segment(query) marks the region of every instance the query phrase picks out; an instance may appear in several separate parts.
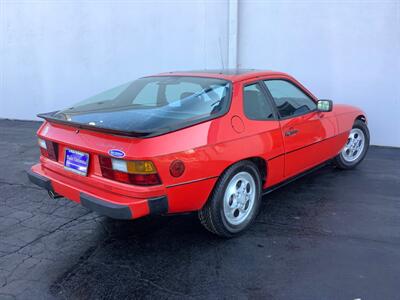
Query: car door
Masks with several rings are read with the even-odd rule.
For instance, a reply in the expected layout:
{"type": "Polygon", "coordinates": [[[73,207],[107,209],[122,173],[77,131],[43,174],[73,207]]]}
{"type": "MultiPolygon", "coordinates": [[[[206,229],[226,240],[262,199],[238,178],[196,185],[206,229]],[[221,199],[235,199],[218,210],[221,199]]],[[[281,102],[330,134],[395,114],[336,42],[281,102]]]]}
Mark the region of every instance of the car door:
{"type": "Polygon", "coordinates": [[[317,110],[316,102],[309,95],[293,82],[287,79],[271,79],[269,80],[264,80],[265,85],[276,106],[277,111],[279,115],[282,135],[284,143],[285,153],[285,161],[284,174],[285,178],[289,178],[298,174],[320,163],[326,159],[321,144],[322,141],[327,138],[328,134],[317,110]]]}

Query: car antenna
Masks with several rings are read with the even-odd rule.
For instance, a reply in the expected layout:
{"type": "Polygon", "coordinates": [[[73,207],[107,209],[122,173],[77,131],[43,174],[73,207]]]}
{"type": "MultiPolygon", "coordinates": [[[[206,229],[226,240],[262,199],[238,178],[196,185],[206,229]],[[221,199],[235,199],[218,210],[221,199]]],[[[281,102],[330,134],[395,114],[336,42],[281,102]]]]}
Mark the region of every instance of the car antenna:
{"type": "Polygon", "coordinates": [[[220,57],[222,69],[225,70],[223,58],[222,51],[221,42],[221,38],[220,36],[218,40],[219,42],[220,57]]]}

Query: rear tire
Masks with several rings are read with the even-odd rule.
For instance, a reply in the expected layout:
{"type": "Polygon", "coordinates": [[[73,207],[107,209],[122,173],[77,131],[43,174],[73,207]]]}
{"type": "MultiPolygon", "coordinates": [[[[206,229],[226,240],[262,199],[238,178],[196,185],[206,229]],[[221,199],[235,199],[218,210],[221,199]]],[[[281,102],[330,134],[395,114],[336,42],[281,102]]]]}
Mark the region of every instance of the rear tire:
{"type": "Polygon", "coordinates": [[[223,237],[232,237],[240,234],[251,225],[258,213],[261,201],[261,176],[255,164],[249,161],[241,161],[228,168],[220,177],[209,199],[202,209],[198,213],[199,219],[202,225],[208,230],[213,233],[223,237]]]}
{"type": "Polygon", "coordinates": [[[345,145],[339,154],[335,157],[334,162],[336,166],[340,169],[352,169],[356,167],[365,157],[369,147],[370,137],[369,131],[367,126],[364,122],[360,120],[356,120],[350,133],[347,141],[345,145]]]}

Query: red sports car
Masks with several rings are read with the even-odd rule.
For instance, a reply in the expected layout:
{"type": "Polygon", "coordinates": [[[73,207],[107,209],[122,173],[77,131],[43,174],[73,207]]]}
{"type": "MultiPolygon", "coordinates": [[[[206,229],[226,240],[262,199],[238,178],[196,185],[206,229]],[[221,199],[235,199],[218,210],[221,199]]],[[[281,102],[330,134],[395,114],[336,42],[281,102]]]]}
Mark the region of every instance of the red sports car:
{"type": "Polygon", "coordinates": [[[365,112],[348,105],[332,104],[331,100],[319,100],[290,75],[281,72],[246,70],[217,70],[210,71],[174,72],[141,78],[101,93],[64,110],[38,115],[46,120],[38,131],[41,163],[34,165],[28,175],[32,182],[48,190],[51,198],[66,197],[98,213],[119,219],[133,219],[152,214],[168,214],[197,211],[200,221],[208,230],[221,236],[229,237],[240,233],[252,223],[259,209],[262,195],[320,165],[331,160],[341,169],[352,169],[364,159],[369,146],[369,134],[365,112]]]}

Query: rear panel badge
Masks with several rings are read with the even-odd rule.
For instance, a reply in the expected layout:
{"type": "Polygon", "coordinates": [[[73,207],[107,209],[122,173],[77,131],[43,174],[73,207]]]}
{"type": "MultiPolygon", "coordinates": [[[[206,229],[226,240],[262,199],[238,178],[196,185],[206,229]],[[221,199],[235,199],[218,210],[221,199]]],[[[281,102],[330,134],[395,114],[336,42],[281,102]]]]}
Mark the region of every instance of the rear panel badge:
{"type": "Polygon", "coordinates": [[[109,154],[114,157],[119,158],[123,158],[125,155],[125,153],[121,150],[116,149],[112,149],[108,151],[109,154]]]}

